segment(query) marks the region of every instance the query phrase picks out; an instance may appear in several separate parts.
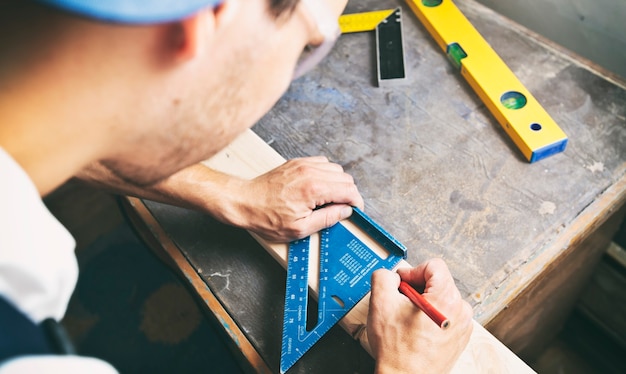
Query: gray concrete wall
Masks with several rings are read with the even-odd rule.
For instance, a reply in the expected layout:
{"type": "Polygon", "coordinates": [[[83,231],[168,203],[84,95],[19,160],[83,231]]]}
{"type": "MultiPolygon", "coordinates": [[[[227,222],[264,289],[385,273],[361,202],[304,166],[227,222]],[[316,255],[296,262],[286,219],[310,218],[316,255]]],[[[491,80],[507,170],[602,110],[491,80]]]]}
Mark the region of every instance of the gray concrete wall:
{"type": "Polygon", "coordinates": [[[626,0],[539,0],[535,1],[513,0],[477,0],[485,5],[515,21],[619,75],[626,79],[626,0]]]}

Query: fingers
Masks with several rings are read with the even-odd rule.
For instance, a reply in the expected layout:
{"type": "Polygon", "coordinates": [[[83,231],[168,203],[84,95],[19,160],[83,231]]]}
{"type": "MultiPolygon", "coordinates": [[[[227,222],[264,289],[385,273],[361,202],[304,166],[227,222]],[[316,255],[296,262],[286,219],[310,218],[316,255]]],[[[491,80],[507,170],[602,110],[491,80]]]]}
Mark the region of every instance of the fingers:
{"type": "Polygon", "coordinates": [[[423,288],[423,296],[430,302],[442,313],[451,320],[458,320],[459,317],[464,318],[463,314],[462,305],[464,302],[451,274],[446,264],[442,259],[434,258],[422,263],[414,268],[410,269],[398,269],[398,273],[403,280],[417,288],[423,288]]]}
{"type": "Polygon", "coordinates": [[[396,307],[398,294],[397,288],[400,284],[400,280],[399,276],[391,271],[383,269],[379,269],[372,274],[371,281],[371,294],[367,324],[368,326],[368,334],[371,347],[375,357],[380,357],[380,351],[385,348],[385,338],[389,338],[383,334],[387,329],[388,318],[392,318],[399,311],[396,307]]]}
{"type": "Polygon", "coordinates": [[[371,281],[372,285],[371,288],[372,298],[377,299],[380,297],[385,297],[391,294],[397,293],[400,282],[400,278],[397,273],[384,269],[379,269],[372,273],[371,281]]]}
{"type": "Polygon", "coordinates": [[[323,207],[329,204],[342,204],[358,207],[363,210],[364,202],[356,186],[350,176],[350,180],[336,180],[339,178],[335,175],[322,175],[325,173],[318,173],[316,179],[312,174],[312,178],[303,188],[307,191],[303,191],[308,199],[317,207],[323,207]]]}
{"type": "MultiPolygon", "coordinates": [[[[279,200],[292,207],[290,211],[294,212],[293,219],[285,219],[280,221],[288,225],[290,231],[297,234],[298,239],[329,227],[341,220],[349,217],[352,213],[352,206],[364,209],[364,202],[354,182],[353,177],[343,171],[342,166],[328,161],[327,157],[317,156],[290,160],[281,167],[282,171],[280,177],[284,182],[281,187],[284,191],[283,197],[279,200]]],[[[277,176],[275,180],[280,180],[277,176]]]]}
{"type": "Polygon", "coordinates": [[[228,221],[248,229],[268,240],[284,242],[302,238],[326,228],[351,215],[353,206],[363,209],[364,203],[352,177],[343,170],[342,166],[331,162],[324,156],[291,159],[278,167],[250,181],[238,200],[231,204],[232,218],[228,221]]]}
{"type": "Polygon", "coordinates": [[[313,211],[307,219],[306,226],[313,230],[316,232],[332,226],[339,221],[350,217],[353,211],[352,206],[345,204],[331,204],[317,210],[313,211]]]}
{"type": "Polygon", "coordinates": [[[398,273],[403,280],[408,283],[417,288],[423,288],[426,293],[429,288],[445,288],[449,283],[454,284],[454,281],[450,272],[445,262],[439,258],[433,258],[413,268],[406,268],[398,269],[398,273]]]}
{"type": "MultiPolygon", "coordinates": [[[[289,160],[285,167],[293,170],[290,174],[294,184],[298,184],[297,189],[300,189],[301,193],[305,199],[316,207],[324,206],[331,203],[344,204],[357,207],[363,210],[364,206],[363,199],[359,192],[351,175],[345,173],[341,165],[329,162],[327,158],[321,156],[317,157],[312,157],[289,160]]],[[[329,217],[333,219],[340,216],[336,214],[329,217]]]]}

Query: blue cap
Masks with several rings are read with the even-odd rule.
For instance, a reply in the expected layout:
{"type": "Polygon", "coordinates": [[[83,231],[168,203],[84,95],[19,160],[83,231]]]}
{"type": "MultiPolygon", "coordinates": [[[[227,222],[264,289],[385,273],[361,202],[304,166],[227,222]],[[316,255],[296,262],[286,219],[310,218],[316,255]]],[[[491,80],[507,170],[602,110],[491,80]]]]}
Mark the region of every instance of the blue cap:
{"type": "Polygon", "coordinates": [[[76,14],[103,21],[132,24],[148,24],[169,22],[186,18],[191,15],[204,8],[214,7],[225,0],[37,0],[38,2],[76,14]]]}

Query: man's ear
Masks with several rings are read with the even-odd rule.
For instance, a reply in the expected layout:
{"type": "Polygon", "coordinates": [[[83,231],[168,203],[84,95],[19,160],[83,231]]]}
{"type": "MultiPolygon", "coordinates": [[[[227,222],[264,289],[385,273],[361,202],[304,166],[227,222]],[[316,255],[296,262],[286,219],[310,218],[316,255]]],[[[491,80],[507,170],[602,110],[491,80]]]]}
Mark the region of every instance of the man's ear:
{"type": "Polygon", "coordinates": [[[203,10],[185,19],[172,24],[168,31],[169,35],[170,45],[177,61],[187,61],[201,54],[204,49],[210,41],[217,33],[217,28],[226,25],[235,19],[235,10],[240,1],[236,0],[226,0],[215,8],[203,10]]]}
{"type": "Polygon", "coordinates": [[[212,19],[212,11],[201,11],[183,20],[181,20],[167,26],[166,31],[167,48],[170,55],[178,62],[182,62],[190,60],[202,53],[202,48],[211,36],[211,34],[214,23],[212,19]]]}

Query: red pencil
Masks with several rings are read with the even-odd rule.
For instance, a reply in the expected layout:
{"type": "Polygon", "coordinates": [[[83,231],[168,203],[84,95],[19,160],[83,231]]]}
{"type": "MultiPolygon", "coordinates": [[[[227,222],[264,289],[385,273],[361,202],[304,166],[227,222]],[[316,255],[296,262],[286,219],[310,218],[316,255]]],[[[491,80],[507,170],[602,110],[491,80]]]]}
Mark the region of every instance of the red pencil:
{"type": "Polygon", "coordinates": [[[407,283],[405,281],[401,281],[399,288],[399,291],[410,299],[413,303],[415,305],[431,318],[440,328],[445,329],[449,327],[450,323],[448,319],[431,305],[425,298],[407,283]]]}

